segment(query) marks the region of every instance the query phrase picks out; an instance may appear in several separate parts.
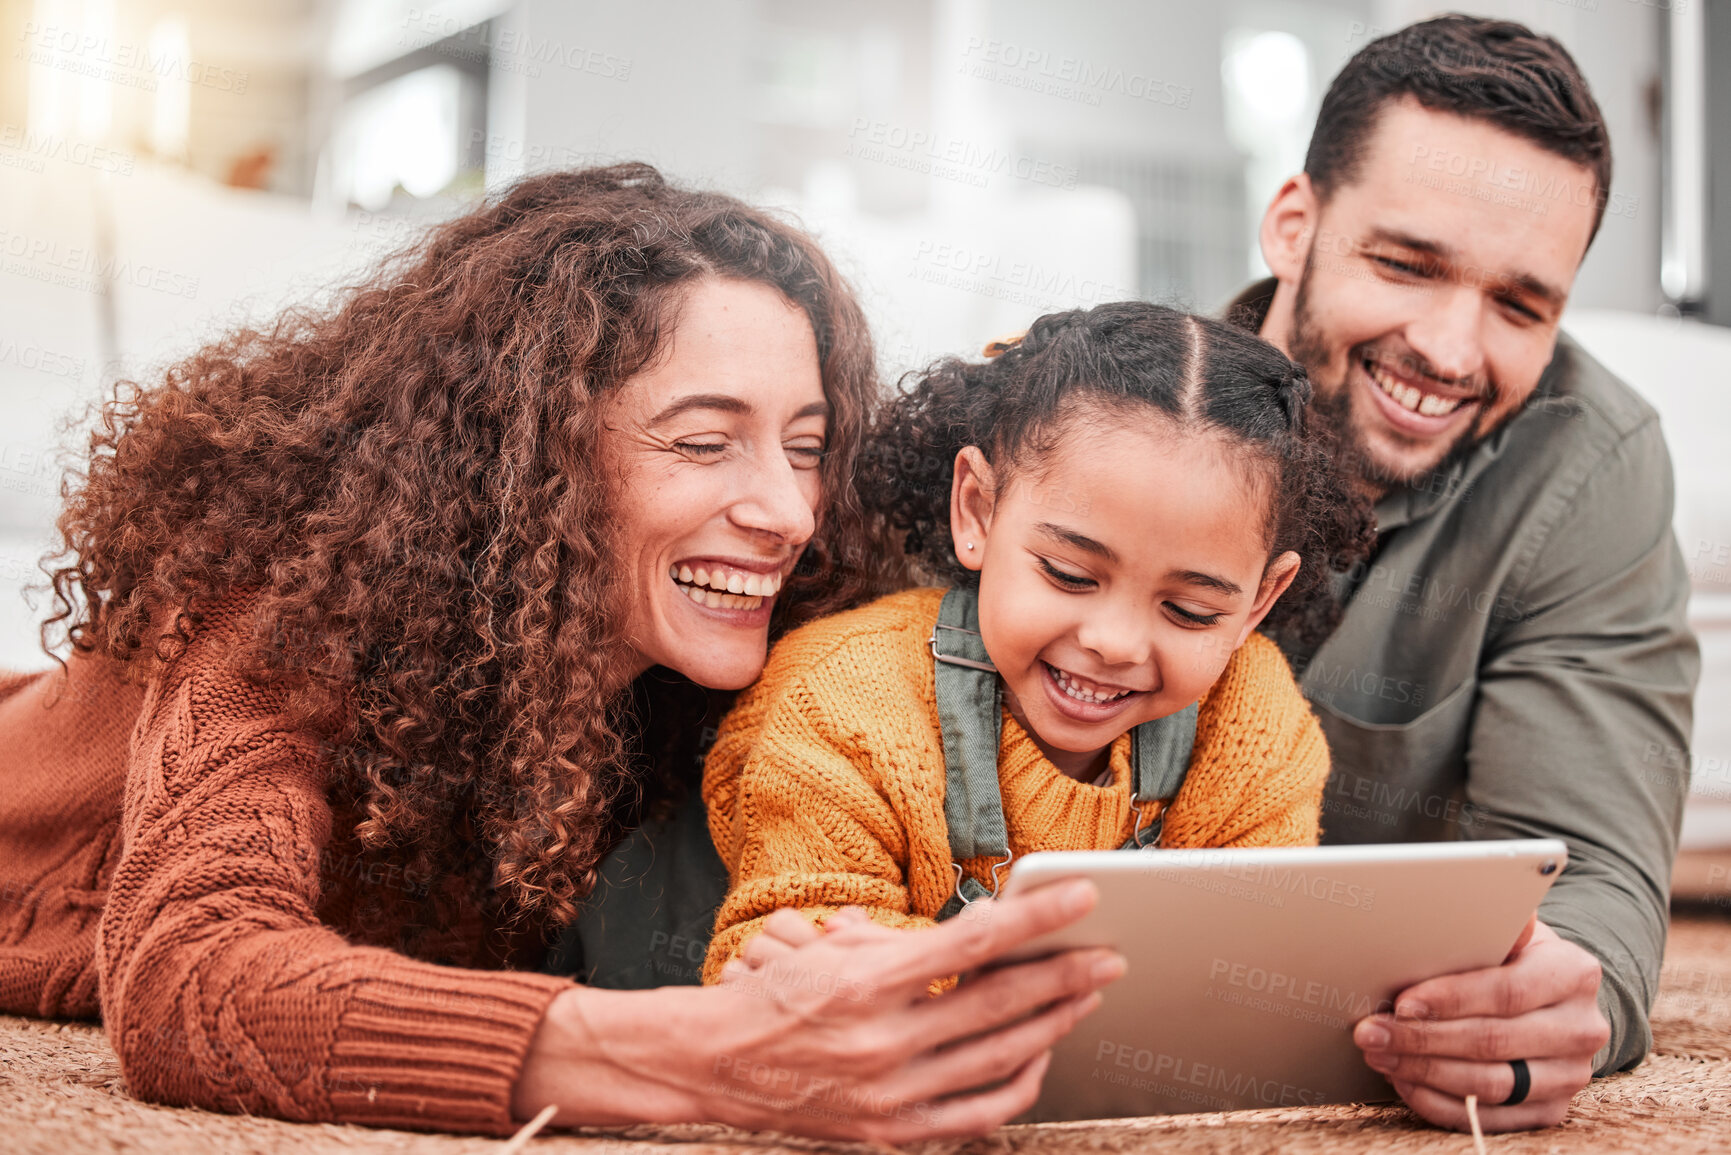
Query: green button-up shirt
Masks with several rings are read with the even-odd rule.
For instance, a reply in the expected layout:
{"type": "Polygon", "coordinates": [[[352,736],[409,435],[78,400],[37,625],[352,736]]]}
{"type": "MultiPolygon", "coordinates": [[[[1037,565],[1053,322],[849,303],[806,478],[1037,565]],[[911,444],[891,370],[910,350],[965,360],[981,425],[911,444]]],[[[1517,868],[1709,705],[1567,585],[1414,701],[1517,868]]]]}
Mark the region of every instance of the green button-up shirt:
{"type": "MultiPolygon", "coordinates": [[[[1391,490],[1378,504],[1375,556],[1336,582],[1344,619],[1320,647],[1286,647],[1327,736],[1333,764],[1322,811],[1324,843],[1553,837],[1568,843],[1570,861],[1539,909],[1541,919],[1603,962],[1600,1005],[1611,1025],[1611,1040],[1595,1061],[1599,1074],[1634,1066],[1651,1046],[1648,1016],[1656,991],[1667,929],[1669,880],[1688,782],[1692,700],[1701,662],[1685,617],[1689,575],[1672,530],[1673,473],[1656,411],[1566,336],[1560,336],[1551,362],[1526,408],[1463,460],[1419,485],[1391,490]]],[[[1241,295],[1229,315],[1255,330],[1266,314],[1272,281],[1241,295]]]]}

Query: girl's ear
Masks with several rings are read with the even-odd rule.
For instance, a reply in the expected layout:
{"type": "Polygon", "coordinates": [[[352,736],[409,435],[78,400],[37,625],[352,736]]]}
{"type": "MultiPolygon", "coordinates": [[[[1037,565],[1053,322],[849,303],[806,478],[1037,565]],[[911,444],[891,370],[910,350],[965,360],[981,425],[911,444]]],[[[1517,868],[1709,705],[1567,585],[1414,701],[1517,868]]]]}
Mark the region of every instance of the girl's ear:
{"type": "Polygon", "coordinates": [[[958,452],[954,465],[950,509],[952,543],[958,561],[969,570],[978,571],[981,567],[995,504],[995,472],[981,450],[974,446],[966,446],[958,452]]]}
{"type": "Polygon", "coordinates": [[[1256,600],[1236,642],[1234,647],[1241,646],[1250,633],[1259,626],[1280,596],[1290,587],[1298,572],[1301,558],[1294,551],[1286,551],[1277,557],[1267,569],[1259,587],[1256,600]]]}

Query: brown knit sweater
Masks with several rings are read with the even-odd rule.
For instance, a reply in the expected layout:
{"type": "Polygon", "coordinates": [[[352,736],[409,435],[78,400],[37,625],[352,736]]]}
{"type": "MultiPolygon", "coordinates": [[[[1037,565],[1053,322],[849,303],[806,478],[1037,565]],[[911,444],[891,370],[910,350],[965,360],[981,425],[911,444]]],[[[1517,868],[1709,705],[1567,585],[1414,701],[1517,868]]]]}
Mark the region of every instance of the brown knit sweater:
{"type": "Polygon", "coordinates": [[[74,656],[67,671],[0,678],[0,1011],[49,1017],[102,1017],[131,1093],[152,1101],[290,1119],[498,1133],[511,1131],[511,1091],[546,1006],[571,980],[502,969],[529,960],[524,947],[473,910],[464,925],[433,929],[411,925],[433,880],[358,850],[355,815],[332,811],[316,740],[280,725],[280,699],[226,670],[220,657],[238,634],[247,599],[233,595],[216,605],[186,651],[135,686],[122,665],[97,656],[74,656]]]}

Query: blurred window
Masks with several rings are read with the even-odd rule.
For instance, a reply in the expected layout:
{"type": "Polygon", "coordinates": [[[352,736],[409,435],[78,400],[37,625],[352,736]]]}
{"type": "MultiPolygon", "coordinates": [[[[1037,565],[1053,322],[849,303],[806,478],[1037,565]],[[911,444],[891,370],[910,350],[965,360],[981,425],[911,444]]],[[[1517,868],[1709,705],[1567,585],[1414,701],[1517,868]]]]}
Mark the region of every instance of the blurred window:
{"type": "Polygon", "coordinates": [[[461,118],[463,75],[456,67],[441,64],[426,67],[382,83],[352,98],[339,110],[328,153],[332,193],[371,212],[385,207],[399,188],[416,197],[429,197],[441,191],[457,176],[462,159],[461,118]]]}

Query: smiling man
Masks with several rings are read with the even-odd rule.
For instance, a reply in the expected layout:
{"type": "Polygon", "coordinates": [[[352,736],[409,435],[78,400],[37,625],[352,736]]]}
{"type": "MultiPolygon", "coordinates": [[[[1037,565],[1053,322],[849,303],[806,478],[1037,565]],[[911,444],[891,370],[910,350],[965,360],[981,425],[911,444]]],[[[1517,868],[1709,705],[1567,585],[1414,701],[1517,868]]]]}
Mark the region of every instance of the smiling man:
{"type": "Polygon", "coordinates": [[[1571,861],[1540,909],[1538,923],[1502,967],[1419,984],[1399,996],[1394,1014],[1361,1021],[1354,1038],[1415,1111],[1442,1126],[1466,1127],[1465,1096],[1477,1094],[1485,1126],[1502,1131],[1555,1124],[1590,1077],[1635,1065],[1651,1045],[1647,1021],[1664,949],[1669,877],[1686,784],[1647,751],[1688,749],[1698,652],[1685,624],[1686,571],[1672,533],[1672,468],[1654,411],[1558,330],[1571,287],[1609,199],[1611,149],[1603,118],[1572,58],[1555,41],[1512,23],[1450,15],[1374,41],[1347,63],[1324,99],[1303,172],[1287,181],[1264,214],[1261,248],[1274,276],[1234,301],[1230,314],[1308,366],[1320,415],[1334,425],[1378,516],[1377,552],[1338,583],[1345,617],[1321,647],[1286,647],[1329,740],[1334,765],[1321,817],[1325,842],[1556,837],[1568,842],[1571,861]]]}

